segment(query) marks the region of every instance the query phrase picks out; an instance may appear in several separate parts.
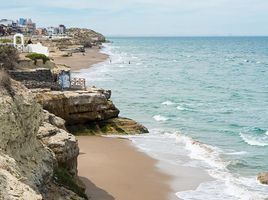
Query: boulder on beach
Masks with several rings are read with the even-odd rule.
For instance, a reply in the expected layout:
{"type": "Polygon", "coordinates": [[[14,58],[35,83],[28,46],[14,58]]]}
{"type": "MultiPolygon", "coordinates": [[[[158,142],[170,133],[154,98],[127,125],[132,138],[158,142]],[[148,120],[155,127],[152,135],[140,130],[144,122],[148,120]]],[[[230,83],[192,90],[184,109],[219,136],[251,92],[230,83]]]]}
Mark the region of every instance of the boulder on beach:
{"type": "Polygon", "coordinates": [[[259,173],[257,178],[261,184],[265,184],[268,185],[268,172],[261,172],[263,173],[259,173]]]}

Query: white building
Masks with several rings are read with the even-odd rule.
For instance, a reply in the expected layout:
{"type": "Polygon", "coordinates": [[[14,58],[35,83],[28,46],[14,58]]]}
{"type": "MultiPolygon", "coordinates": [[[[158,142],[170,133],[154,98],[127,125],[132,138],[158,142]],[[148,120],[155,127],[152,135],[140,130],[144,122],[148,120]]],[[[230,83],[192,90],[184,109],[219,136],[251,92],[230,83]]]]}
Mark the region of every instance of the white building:
{"type": "Polygon", "coordinates": [[[49,36],[57,35],[59,33],[59,29],[56,27],[49,27],[46,29],[49,36]]]}
{"type": "Polygon", "coordinates": [[[28,52],[30,52],[42,54],[46,55],[47,57],[49,56],[49,52],[48,47],[43,46],[41,43],[36,43],[38,44],[28,44],[27,47],[26,46],[28,52]]]}
{"type": "Polygon", "coordinates": [[[33,44],[28,44],[26,47],[24,42],[24,38],[23,34],[15,34],[13,39],[13,43],[14,47],[18,49],[18,50],[22,52],[37,53],[46,55],[48,58],[49,54],[49,50],[48,47],[43,46],[41,43],[33,44]],[[17,38],[19,37],[21,41],[20,44],[17,44],[17,38]]]}
{"type": "Polygon", "coordinates": [[[5,19],[1,19],[0,21],[0,25],[1,24],[5,26],[10,26],[14,23],[13,22],[12,20],[5,19]]]}

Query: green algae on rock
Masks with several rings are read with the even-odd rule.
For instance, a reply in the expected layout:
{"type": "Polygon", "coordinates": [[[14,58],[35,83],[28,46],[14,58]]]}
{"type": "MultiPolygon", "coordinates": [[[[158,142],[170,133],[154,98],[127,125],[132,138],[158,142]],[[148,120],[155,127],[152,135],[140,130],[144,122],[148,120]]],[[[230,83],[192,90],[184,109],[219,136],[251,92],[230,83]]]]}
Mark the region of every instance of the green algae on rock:
{"type": "Polygon", "coordinates": [[[67,128],[69,131],[76,135],[108,135],[113,134],[118,135],[122,135],[139,134],[148,133],[148,129],[142,125],[135,121],[127,118],[123,118],[119,117],[118,118],[114,118],[102,121],[84,124],[69,126],[67,128]]]}

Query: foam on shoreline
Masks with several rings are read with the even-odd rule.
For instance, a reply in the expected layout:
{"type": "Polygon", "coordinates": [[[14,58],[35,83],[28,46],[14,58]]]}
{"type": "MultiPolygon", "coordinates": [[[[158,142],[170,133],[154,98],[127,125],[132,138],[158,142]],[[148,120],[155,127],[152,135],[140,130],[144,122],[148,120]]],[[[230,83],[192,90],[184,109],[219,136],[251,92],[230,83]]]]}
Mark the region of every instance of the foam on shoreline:
{"type": "MultiPolygon", "coordinates": [[[[175,185],[173,187],[176,192],[177,197],[184,200],[203,199],[216,200],[220,199],[237,200],[262,200],[266,198],[268,190],[267,186],[261,185],[256,179],[256,177],[245,177],[230,172],[227,167],[230,163],[222,159],[223,152],[219,148],[204,144],[178,132],[169,132],[158,130],[150,130],[150,134],[146,135],[132,136],[124,136],[132,141],[134,145],[144,152],[161,162],[177,165],[177,169],[183,166],[206,171],[214,180],[207,179],[199,183],[196,188],[192,188],[189,190],[183,190],[175,185]],[[188,159],[183,156],[187,155],[188,159]]],[[[162,167],[162,170],[168,172],[172,175],[172,170],[167,170],[162,167]]],[[[243,154],[246,152],[232,152],[235,154],[243,154]]],[[[174,172],[173,176],[176,178],[176,173],[174,172]]]]}

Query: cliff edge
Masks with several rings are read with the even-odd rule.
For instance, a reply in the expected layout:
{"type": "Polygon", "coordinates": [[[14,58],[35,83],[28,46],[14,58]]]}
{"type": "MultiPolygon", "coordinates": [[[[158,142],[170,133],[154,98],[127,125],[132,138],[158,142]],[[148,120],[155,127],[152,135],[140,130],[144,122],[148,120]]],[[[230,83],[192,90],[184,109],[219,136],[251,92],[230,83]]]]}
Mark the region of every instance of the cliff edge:
{"type": "Polygon", "coordinates": [[[87,90],[65,91],[36,91],[35,96],[36,100],[42,105],[44,109],[66,120],[66,125],[68,130],[72,133],[76,135],[95,135],[118,134],[137,134],[148,133],[148,130],[144,126],[133,120],[127,118],[119,117],[120,111],[113,103],[110,99],[111,95],[111,91],[102,89],[92,88],[87,88],[87,90]]]}
{"type": "Polygon", "coordinates": [[[86,198],[83,194],[83,189],[79,187],[75,180],[76,172],[76,161],[79,151],[77,143],[74,137],[70,134],[52,124],[48,123],[49,121],[45,119],[45,115],[41,106],[35,101],[31,92],[18,82],[10,80],[1,73],[0,80],[0,122],[1,126],[0,133],[0,199],[7,199],[11,200],[20,199],[26,200],[57,199],[74,199],[81,200],[86,198]],[[62,183],[64,178],[70,180],[74,184],[65,185],[62,183]],[[40,130],[41,126],[50,128],[49,131],[40,130]],[[71,166],[64,165],[71,160],[71,166]],[[9,84],[4,84],[3,81],[9,81],[9,84]],[[52,130],[58,130],[53,132],[52,130]]]}

